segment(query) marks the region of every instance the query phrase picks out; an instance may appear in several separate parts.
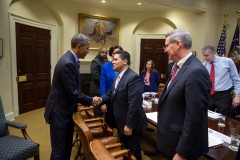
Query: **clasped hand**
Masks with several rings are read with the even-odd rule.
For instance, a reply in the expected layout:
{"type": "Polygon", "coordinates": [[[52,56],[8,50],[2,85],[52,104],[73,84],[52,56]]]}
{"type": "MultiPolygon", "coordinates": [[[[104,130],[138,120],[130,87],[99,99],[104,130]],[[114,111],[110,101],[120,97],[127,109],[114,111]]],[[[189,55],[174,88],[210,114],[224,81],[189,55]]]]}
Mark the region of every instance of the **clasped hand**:
{"type": "Polygon", "coordinates": [[[94,99],[93,104],[95,106],[99,106],[97,105],[101,104],[102,101],[100,97],[93,97],[93,101],[94,99]]]}

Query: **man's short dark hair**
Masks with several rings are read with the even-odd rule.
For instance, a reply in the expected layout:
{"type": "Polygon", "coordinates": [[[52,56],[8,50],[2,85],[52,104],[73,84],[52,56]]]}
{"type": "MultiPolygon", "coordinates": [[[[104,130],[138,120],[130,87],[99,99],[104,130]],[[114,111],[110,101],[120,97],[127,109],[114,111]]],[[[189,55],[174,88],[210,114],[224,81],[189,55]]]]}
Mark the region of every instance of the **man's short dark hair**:
{"type": "Polygon", "coordinates": [[[83,34],[76,34],[76,36],[75,34],[71,40],[71,47],[74,48],[79,44],[86,45],[89,40],[89,38],[83,34]]]}
{"type": "Polygon", "coordinates": [[[121,50],[120,50],[115,53],[120,55],[119,56],[122,60],[127,59],[127,64],[130,65],[130,55],[127,51],[121,50]]]}
{"type": "Polygon", "coordinates": [[[111,57],[113,52],[117,47],[119,50],[123,50],[123,48],[121,46],[116,45],[112,46],[109,50],[109,54],[111,57]]]}

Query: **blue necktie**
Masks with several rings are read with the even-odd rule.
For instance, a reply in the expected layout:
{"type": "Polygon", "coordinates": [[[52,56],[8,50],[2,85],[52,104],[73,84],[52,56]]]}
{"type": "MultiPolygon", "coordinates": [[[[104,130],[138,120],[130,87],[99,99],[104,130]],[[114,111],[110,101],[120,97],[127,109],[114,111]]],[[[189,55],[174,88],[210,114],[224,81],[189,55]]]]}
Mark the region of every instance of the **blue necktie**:
{"type": "Polygon", "coordinates": [[[78,66],[78,70],[80,70],[80,62],[78,60],[77,64],[78,66]]]}

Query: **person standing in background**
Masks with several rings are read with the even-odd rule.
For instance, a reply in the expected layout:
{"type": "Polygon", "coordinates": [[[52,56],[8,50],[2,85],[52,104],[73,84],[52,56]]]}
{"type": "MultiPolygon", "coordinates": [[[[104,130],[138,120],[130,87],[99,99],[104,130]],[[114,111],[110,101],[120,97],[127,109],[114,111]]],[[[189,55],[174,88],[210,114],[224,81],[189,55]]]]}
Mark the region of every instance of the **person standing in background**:
{"type": "MultiPolygon", "coordinates": [[[[100,96],[104,95],[105,94],[111,89],[114,78],[118,75],[118,72],[113,70],[113,66],[112,62],[110,62],[108,63],[103,65],[101,70],[100,81],[100,96]]],[[[105,120],[108,125],[112,128],[116,128],[116,126],[113,115],[112,106],[111,102],[107,102],[107,103],[101,106],[101,110],[104,114],[105,112],[105,120]]],[[[121,46],[115,45],[116,46],[112,46],[109,50],[109,55],[113,58],[115,54],[118,50],[123,50],[121,46]]]]}
{"type": "Polygon", "coordinates": [[[175,63],[171,77],[171,78],[165,86],[163,91],[159,98],[158,104],[157,135],[157,144],[159,151],[163,153],[166,156],[167,160],[195,160],[208,153],[208,112],[207,108],[209,99],[209,94],[211,83],[207,70],[197,58],[191,53],[192,40],[188,31],[181,29],[176,29],[166,34],[166,37],[164,50],[169,56],[169,60],[171,60],[175,63]]]}
{"type": "Polygon", "coordinates": [[[89,38],[82,34],[76,34],[71,41],[71,49],[64,54],[59,60],[55,66],[51,89],[47,101],[44,115],[46,122],[50,124],[50,134],[52,151],[50,160],[58,160],[60,159],[69,160],[71,155],[73,136],[74,127],[74,123],[72,117],[73,113],[77,111],[77,104],[80,103],[84,105],[89,106],[92,104],[98,105],[98,98],[96,97],[93,98],[85,95],[79,90],[80,73],[79,72],[80,66],[78,58],[84,59],[86,55],[89,51],[90,43],[89,38]]]}
{"type": "Polygon", "coordinates": [[[220,113],[226,116],[231,118],[235,118],[236,115],[232,115],[231,113],[232,107],[237,107],[240,103],[240,78],[235,65],[232,59],[229,58],[216,56],[216,53],[214,47],[210,45],[208,45],[202,48],[202,54],[205,60],[206,61],[202,64],[205,66],[209,73],[210,77],[212,81],[212,85],[208,107],[209,110],[215,111],[217,108],[216,112],[220,113]],[[234,89],[235,96],[233,100],[232,99],[231,91],[234,89]]]}
{"type": "Polygon", "coordinates": [[[129,68],[130,64],[130,55],[127,51],[118,50],[114,56],[113,61],[113,69],[120,74],[115,78],[111,89],[105,95],[101,96],[102,102],[103,104],[107,102],[112,102],[113,112],[114,118],[117,125],[118,134],[120,139],[120,142],[124,144],[126,148],[130,150],[137,159],[137,160],[141,160],[141,149],[140,144],[141,136],[143,131],[146,127],[146,116],[142,105],[143,97],[142,99],[143,88],[142,84],[141,79],[138,74],[137,74],[129,68]]]}
{"type": "MultiPolygon", "coordinates": [[[[92,60],[90,68],[92,79],[90,86],[90,95],[93,96],[100,96],[100,77],[102,65],[107,63],[109,62],[107,58],[107,49],[105,48],[99,48],[98,53],[94,60],[92,60]]],[[[102,106],[97,106],[94,108],[95,114],[95,115],[100,116],[102,116],[101,107],[102,106]]]]}
{"type": "Polygon", "coordinates": [[[155,70],[155,66],[153,61],[152,60],[148,60],[144,66],[144,69],[141,74],[142,82],[144,86],[144,92],[158,92],[158,86],[160,82],[160,76],[157,70],[155,70]]]}

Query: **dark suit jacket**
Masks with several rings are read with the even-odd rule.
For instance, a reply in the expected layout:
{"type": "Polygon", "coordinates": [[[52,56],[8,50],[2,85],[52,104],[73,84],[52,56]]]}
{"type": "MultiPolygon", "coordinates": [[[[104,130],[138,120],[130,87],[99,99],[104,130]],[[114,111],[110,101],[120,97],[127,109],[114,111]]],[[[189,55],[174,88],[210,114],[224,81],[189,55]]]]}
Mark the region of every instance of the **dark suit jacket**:
{"type": "Polygon", "coordinates": [[[161,152],[167,155],[172,156],[177,152],[182,156],[188,159],[196,159],[208,152],[208,120],[207,109],[209,97],[209,93],[211,84],[210,80],[209,75],[206,69],[202,64],[196,57],[192,55],[187,60],[183,65],[167,89],[167,84],[166,84],[162,94],[160,96],[158,106],[157,138],[157,142],[158,148],[161,152]]]}
{"type": "MultiPolygon", "coordinates": [[[[92,60],[90,68],[91,72],[92,80],[90,87],[90,93],[91,93],[95,94],[100,95],[100,82],[101,68],[104,63],[100,57],[98,56],[93,60],[92,60]]],[[[106,59],[106,61],[105,64],[106,63],[110,62],[106,59]]]]}
{"type": "Polygon", "coordinates": [[[70,123],[73,123],[72,116],[73,113],[76,112],[77,108],[77,103],[80,103],[84,105],[91,105],[92,101],[93,101],[92,97],[85,96],[82,92],[79,91],[79,86],[80,76],[77,62],[75,61],[74,57],[71,52],[72,51],[69,51],[63,55],[56,64],[53,77],[51,90],[46,103],[45,114],[44,114],[46,122],[56,127],[62,128],[66,128],[70,123]]]}
{"type": "Polygon", "coordinates": [[[165,82],[167,82],[169,78],[170,76],[171,78],[172,67],[173,69],[174,62],[172,62],[168,64],[168,66],[166,76],[165,82]]]}
{"type": "Polygon", "coordinates": [[[115,94],[113,93],[114,91],[116,77],[114,80],[111,90],[106,94],[101,97],[102,99],[102,103],[105,103],[109,101],[112,101],[113,111],[114,117],[120,134],[124,135],[124,126],[126,125],[129,127],[133,128],[132,133],[133,134],[139,133],[146,129],[146,116],[142,106],[142,101],[143,101],[142,97],[143,89],[142,83],[140,77],[133,71],[129,68],[125,71],[125,72],[121,78],[115,91],[115,94]]]}

